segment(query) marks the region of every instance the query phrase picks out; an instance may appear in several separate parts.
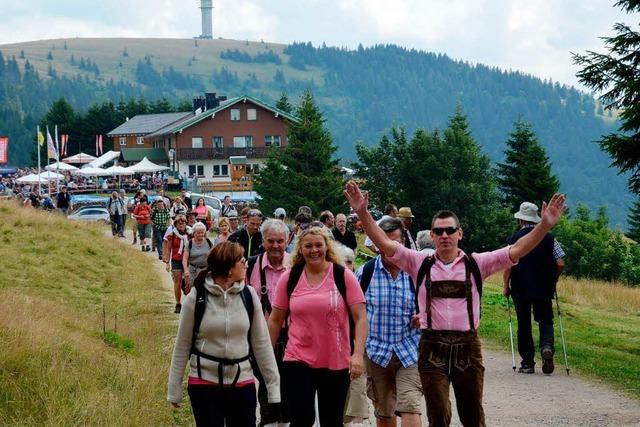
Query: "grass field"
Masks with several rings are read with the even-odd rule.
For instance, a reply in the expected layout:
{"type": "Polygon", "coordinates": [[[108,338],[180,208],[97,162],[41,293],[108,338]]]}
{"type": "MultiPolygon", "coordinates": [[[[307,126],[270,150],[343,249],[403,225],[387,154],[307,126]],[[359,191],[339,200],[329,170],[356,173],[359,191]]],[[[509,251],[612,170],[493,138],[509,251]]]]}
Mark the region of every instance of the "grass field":
{"type": "Polygon", "coordinates": [[[170,296],[163,289],[158,274],[144,255],[106,236],[104,226],[94,226],[74,223],[58,216],[21,208],[4,201],[0,205],[0,257],[3,261],[0,275],[0,425],[41,426],[89,425],[95,426],[191,424],[188,407],[174,413],[166,401],[166,381],[176,326],[170,296]],[[103,306],[106,313],[106,335],[103,336],[103,306]]]}

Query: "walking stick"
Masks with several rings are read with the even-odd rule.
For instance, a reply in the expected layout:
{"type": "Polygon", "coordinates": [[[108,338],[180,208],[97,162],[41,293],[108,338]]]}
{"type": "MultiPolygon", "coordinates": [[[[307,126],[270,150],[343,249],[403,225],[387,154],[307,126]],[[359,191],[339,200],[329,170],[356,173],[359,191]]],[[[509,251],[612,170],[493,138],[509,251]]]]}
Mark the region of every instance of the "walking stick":
{"type": "Polygon", "coordinates": [[[558,296],[557,291],[554,293],[555,297],[556,303],[559,322],[560,326],[561,338],[563,350],[565,366],[565,368],[568,376],[570,372],[567,356],[566,345],[564,335],[562,319],[558,296]]]}
{"type": "Polygon", "coordinates": [[[514,373],[516,370],[515,356],[514,347],[513,333],[512,324],[512,320],[511,309],[510,298],[511,297],[507,296],[507,301],[509,317],[509,331],[511,348],[512,358],[512,366],[514,373]]]}

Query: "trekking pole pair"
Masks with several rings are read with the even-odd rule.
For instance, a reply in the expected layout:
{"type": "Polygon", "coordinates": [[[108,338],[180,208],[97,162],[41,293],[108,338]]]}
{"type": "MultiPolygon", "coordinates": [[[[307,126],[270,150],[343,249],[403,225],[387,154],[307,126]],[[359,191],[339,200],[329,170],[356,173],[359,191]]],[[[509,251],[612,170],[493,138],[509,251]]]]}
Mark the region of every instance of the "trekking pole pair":
{"type": "MultiPolygon", "coordinates": [[[[561,337],[565,366],[566,371],[568,376],[570,373],[570,369],[568,363],[566,344],[564,336],[564,332],[561,313],[557,291],[553,293],[554,295],[556,303],[558,318],[560,327],[561,337]]],[[[511,297],[507,296],[507,302],[509,317],[509,331],[511,348],[512,358],[512,367],[515,373],[516,369],[513,334],[512,321],[510,298],[511,297]]]]}

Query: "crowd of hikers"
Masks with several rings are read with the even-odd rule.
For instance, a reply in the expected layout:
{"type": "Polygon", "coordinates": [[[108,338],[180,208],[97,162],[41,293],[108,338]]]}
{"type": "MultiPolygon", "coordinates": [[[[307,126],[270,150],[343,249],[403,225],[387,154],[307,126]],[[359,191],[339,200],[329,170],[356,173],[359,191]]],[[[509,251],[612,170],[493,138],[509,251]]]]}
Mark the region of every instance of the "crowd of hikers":
{"type": "MultiPolygon", "coordinates": [[[[553,373],[553,323],[549,308],[549,286],[555,290],[562,254],[550,232],[566,208],[564,196],[555,195],[539,214],[536,206],[525,202],[516,216],[522,229],[509,238],[505,247],[489,252],[467,254],[458,247],[464,235],[454,211],[438,211],[433,217],[430,229],[413,236],[411,208],[388,205],[382,218],[375,222],[368,209],[368,196],[351,180],[343,192],[368,237],[367,245],[377,254],[354,272],[357,238],[346,226],[346,215],[323,211],[316,218],[305,205],[289,220],[284,209],[278,208],[268,220],[259,209],[246,208],[239,213],[226,197],[216,236],[206,218],[194,209],[195,204],[184,195],[185,213],[159,198],[150,209],[142,196],[133,209],[133,218],[150,218],[157,253],[173,276],[179,322],[168,382],[168,400],[175,408],[181,405],[183,373],[189,364],[187,390],[197,426],[313,426],[365,425],[371,401],[376,426],[395,426],[399,416],[403,426],[420,426],[424,402],[430,426],[448,426],[451,421],[450,385],[455,393],[459,419],[464,426],[485,426],[482,402],[484,371],[478,334],[483,280],[496,272],[505,271],[505,295],[512,294],[524,326],[519,334],[522,374],[535,372],[529,310],[541,324],[541,356],[544,374],[553,373]],[[527,294],[529,270],[552,268],[538,295],[527,294]]],[[[140,242],[150,236],[138,226],[140,242]]]]}

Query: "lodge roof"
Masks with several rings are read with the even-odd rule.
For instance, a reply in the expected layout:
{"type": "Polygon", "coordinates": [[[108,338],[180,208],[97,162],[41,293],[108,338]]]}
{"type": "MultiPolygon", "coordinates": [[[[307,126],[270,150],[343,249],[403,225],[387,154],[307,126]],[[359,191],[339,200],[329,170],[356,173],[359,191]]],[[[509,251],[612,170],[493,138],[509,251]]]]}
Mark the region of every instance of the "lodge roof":
{"type": "Polygon", "coordinates": [[[178,112],[176,113],[142,114],[136,115],[107,134],[108,137],[131,135],[135,135],[144,136],[176,123],[193,116],[193,112],[178,112]]]}

